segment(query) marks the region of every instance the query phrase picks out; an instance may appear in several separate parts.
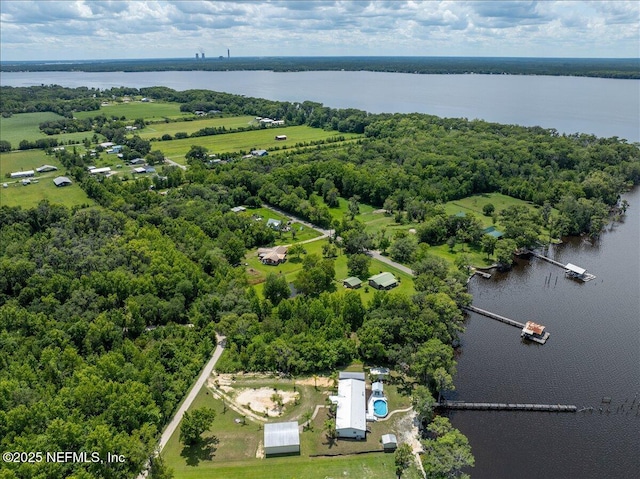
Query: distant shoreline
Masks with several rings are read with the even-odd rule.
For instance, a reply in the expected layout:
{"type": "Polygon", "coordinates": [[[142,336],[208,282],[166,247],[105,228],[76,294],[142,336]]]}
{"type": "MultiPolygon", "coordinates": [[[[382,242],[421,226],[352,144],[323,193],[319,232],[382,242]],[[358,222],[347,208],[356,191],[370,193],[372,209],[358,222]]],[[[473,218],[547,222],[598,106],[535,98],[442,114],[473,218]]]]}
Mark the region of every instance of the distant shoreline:
{"type": "Polygon", "coordinates": [[[640,79],[640,59],[564,58],[461,57],[242,57],[236,58],[219,57],[203,59],[141,59],[34,61],[0,61],[0,72],[43,72],[50,71],[110,72],[181,71],[249,71],[264,70],[278,72],[328,71],[362,71],[423,74],[464,74],[572,76],[623,79],[640,79]]]}

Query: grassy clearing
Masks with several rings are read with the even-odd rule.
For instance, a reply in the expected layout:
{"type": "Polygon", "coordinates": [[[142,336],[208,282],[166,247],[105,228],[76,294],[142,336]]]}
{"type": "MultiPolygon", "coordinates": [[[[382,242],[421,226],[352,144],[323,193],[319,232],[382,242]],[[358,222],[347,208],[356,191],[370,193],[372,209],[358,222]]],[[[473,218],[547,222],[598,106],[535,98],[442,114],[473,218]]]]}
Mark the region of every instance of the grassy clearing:
{"type": "Polygon", "coordinates": [[[119,118],[124,116],[128,120],[134,120],[140,118],[150,121],[159,120],[165,118],[170,118],[193,117],[193,114],[180,112],[180,103],[160,102],[145,102],[135,101],[127,103],[111,103],[107,106],[102,106],[99,111],[88,111],[78,112],[74,114],[77,118],[83,118],[94,117],[103,114],[108,117],[115,116],[119,118]]]}
{"type": "Polygon", "coordinates": [[[137,132],[140,137],[145,139],[156,138],[160,138],[165,134],[175,135],[178,132],[183,132],[191,134],[204,128],[217,128],[224,127],[228,129],[232,129],[249,126],[254,117],[250,116],[238,116],[236,117],[227,117],[174,122],[162,123],[154,123],[147,125],[144,129],[137,132]]]}
{"type": "MultiPolygon", "coordinates": [[[[194,138],[189,138],[163,142],[160,148],[166,156],[179,163],[185,163],[184,156],[194,144],[205,147],[213,153],[223,153],[248,152],[255,149],[264,149],[268,150],[275,147],[284,148],[282,147],[293,148],[296,143],[324,140],[341,135],[340,133],[306,126],[293,126],[280,128],[256,130],[194,138]],[[288,139],[284,141],[275,140],[275,135],[287,135],[288,139]]],[[[356,138],[362,135],[348,134],[344,138],[356,138]]]]}
{"type": "MultiPolygon", "coordinates": [[[[388,420],[374,424],[366,441],[338,441],[329,445],[323,431],[323,423],[326,418],[326,410],[320,409],[311,429],[301,433],[301,452],[299,456],[279,457],[263,459],[255,457],[263,439],[263,428],[256,423],[248,420],[245,426],[234,421],[242,416],[229,408],[224,411],[223,402],[213,397],[205,386],[199,393],[191,408],[211,407],[218,412],[211,431],[204,434],[205,441],[215,436],[219,441],[213,445],[213,454],[205,447],[186,448],[178,442],[179,430],[172,437],[162,453],[166,463],[175,471],[175,477],[183,479],[218,478],[248,479],[253,478],[287,479],[294,478],[325,479],[329,477],[385,478],[394,477],[394,455],[381,452],[367,454],[326,457],[309,457],[313,454],[347,454],[364,450],[382,449],[379,442],[381,434],[391,432],[402,435],[400,421],[404,415],[396,414],[388,420]]],[[[323,405],[326,397],[333,392],[325,378],[320,378],[316,389],[312,378],[296,378],[296,389],[300,394],[300,402],[280,417],[269,422],[296,420],[300,422],[303,414],[314,409],[316,405],[323,405]]],[[[249,388],[274,387],[280,390],[293,390],[293,380],[267,376],[239,375],[231,386],[238,391],[249,388]]],[[[411,399],[393,386],[385,386],[385,394],[388,398],[390,410],[408,406],[411,399]]],[[[404,478],[413,479],[420,477],[414,466],[405,472],[404,478]]]]}
{"type": "Polygon", "coordinates": [[[0,118],[0,140],[10,141],[12,148],[17,149],[22,140],[34,141],[39,139],[48,138],[55,138],[66,143],[70,142],[75,143],[80,143],[86,138],[91,138],[94,132],[82,132],[53,135],[46,135],[40,131],[39,124],[45,121],[49,121],[62,119],[63,117],[52,112],[40,112],[38,113],[27,113],[15,114],[8,118],[0,118]]]}
{"type": "Polygon", "coordinates": [[[86,194],[77,183],[64,187],[56,187],[52,181],[54,177],[66,175],[66,170],[60,162],[53,156],[48,156],[41,150],[27,150],[0,154],[0,183],[7,183],[8,188],[0,187],[0,206],[20,206],[24,208],[34,207],[42,200],[46,199],[53,203],[61,204],[69,207],[81,204],[94,204],[93,200],[89,199],[86,194]],[[32,184],[25,186],[20,183],[21,179],[6,179],[6,174],[23,170],[34,169],[44,164],[56,166],[58,170],[37,175],[31,178],[32,184]]]}

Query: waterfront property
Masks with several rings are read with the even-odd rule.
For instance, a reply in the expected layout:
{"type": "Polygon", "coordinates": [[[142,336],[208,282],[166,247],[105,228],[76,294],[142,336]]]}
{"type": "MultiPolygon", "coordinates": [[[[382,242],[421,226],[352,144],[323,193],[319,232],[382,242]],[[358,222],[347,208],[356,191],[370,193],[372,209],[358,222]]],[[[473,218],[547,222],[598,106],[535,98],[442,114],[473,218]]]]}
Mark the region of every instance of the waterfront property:
{"type": "Polygon", "coordinates": [[[338,392],[337,396],[330,396],[330,400],[337,405],[336,416],[336,433],[339,438],[348,438],[362,440],[366,438],[366,417],[365,394],[365,374],[357,372],[339,372],[338,392]]]}
{"type": "Polygon", "coordinates": [[[270,423],[264,424],[264,452],[267,457],[275,455],[288,454],[300,454],[300,437],[298,423],[294,421],[290,422],[270,423]]]}

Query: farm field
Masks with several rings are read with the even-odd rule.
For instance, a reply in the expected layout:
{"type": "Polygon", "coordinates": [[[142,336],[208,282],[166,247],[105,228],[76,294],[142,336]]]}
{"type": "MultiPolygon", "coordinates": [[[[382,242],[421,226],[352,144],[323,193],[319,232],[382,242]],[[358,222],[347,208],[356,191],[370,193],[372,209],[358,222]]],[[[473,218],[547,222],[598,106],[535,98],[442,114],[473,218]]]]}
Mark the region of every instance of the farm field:
{"type": "Polygon", "coordinates": [[[201,119],[190,121],[165,122],[155,123],[145,126],[145,128],[136,132],[142,139],[160,138],[165,134],[175,135],[178,132],[183,132],[191,134],[204,128],[214,128],[224,127],[228,129],[232,129],[249,126],[254,119],[254,116],[239,116],[235,117],[224,117],[201,119]]]}
{"type": "MultiPolygon", "coordinates": [[[[249,152],[255,149],[268,149],[277,147],[295,148],[296,143],[301,143],[322,140],[343,135],[335,131],[327,131],[302,125],[272,129],[265,129],[193,138],[189,138],[163,142],[159,147],[167,157],[178,163],[185,164],[185,155],[193,145],[198,145],[206,148],[212,153],[218,154],[222,153],[249,152]],[[287,135],[288,139],[284,141],[275,140],[275,135],[287,135]]],[[[344,134],[345,139],[358,138],[362,135],[356,134],[344,134]]]]}
{"type": "MultiPolygon", "coordinates": [[[[401,438],[408,432],[406,413],[395,414],[386,421],[373,424],[371,433],[366,441],[339,441],[330,445],[323,431],[323,424],[326,417],[325,409],[320,409],[311,429],[301,432],[301,454],[285,457],[261,458],[259,452],[262,446],[264,421],[256,421],[247,416],[246,424],[242,424],[240,413],[223,404],[213,393],[221,389],[203,386],[190,410],[209,406],[217,412],[210,431],[203,434],[204,444],[198,447],[184,447],[179,441],[179,429],[171,438],[162,454],[166,464],[175,471],[175,476],[182,479],[217,478],[260,478],[281,479],[297,478],[324,479],[328,477],[354,477],[381,478],[394,477],[394,455],[381,452],[353,455],[358,451],[380,450],[379,437],[388,432],[394,432],[401,438]],[[334,457],[309,457],[317,454],[328,454],[334,457]],[[213,455],[207,448],[208,443],[213,445],[213,455]],[[265,467],[269,472],[265,477],[265,467]]],[[[327,396],[332,392],[332,381],[326,377],[318,377],[316,389],[313,378],[296,378],[295,383],[299,398],[298,404],[289,403],[280,417],[269,418],[267,422],[296,421],[302,424],[302,415],[315,409],[315,405],[323,405],[327,396]]],[[[245,395],[262,388],[277,389],[285,393],[293,391],[293,380],[263,375],[239,375],[229,383],[230,374],[216,377],[223,384],[232,386],[223,388],[230,397],[234,398],[244,391],[245,395]]],[[[410,406],[410,397],[399,393],[397,386],[384,386],[391,411],[410,406]]],[[[413,479],[420,477],[414,465],[402,477],[413,479]]]]}
{"type": "Polygon", "coordinates": [[[5,140],[10,142],[13,149],[17,149],[22,140],[34,141],[39,139],[48,138],[55,138],[66,143],[70,142],[79,143],[85,138],[91,138],[95,132],[82,132],[53,135],[46,135],[40,131],[39,124],[45,121],[49,121],[62,119],[64,117],[52,112],[39,112],[37,113],[25,113],[15,114],[8,118],[0,118],[0,140],[5,140]]]}
{"type": "Polygon", "coordinates": [[[193,117],[193,114],[180,112],[180,103],[160,102],[149,102],[134,101],[127,103],[111,103],[107,106],[101,106],[100,111],[90,111],[76,112],[74,115],[78,118],[83,118],[94,117],[103,114],[108,117],[115,116],[119,118],[123,116],[128,120],[134,120],[140,118],[151,121],[165,118],[170,118],[193,117]]]}

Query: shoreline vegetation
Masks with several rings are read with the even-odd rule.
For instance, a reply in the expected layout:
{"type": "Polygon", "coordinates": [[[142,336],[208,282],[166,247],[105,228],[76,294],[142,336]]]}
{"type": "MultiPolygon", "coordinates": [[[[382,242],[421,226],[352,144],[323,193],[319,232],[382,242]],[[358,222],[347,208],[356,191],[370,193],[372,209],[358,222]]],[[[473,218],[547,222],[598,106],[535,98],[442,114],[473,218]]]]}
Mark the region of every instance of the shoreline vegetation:
{"type": "Polygon", "coordinates": [[[621,79],[640,79],[640,58],[529,58],[507,57],[243,57],[235,58],[220,57],[195,60],[191,58],[163,59],[123,59],[55,61],[0,61],[0,72],[80,71],[87,72],[111,72],[115,71],[132,72],[155,71],[212,71],[267,70],[279,72],[328,71],[362,71],[423,74],[471,74],[576,76],[621,79]]]}
{"type": "MultiPolygon", "coordinates": [[[[455,389],[456,359],[453,345],[464,328],[463,308],[472,302],[465,286],[471,263],[510,265],[515,251],[562,236],[586,233],[595,241],[612,215],[621,218],[629,205],[619,195],[640,182],[640,149],[624,140],[579,134],[561,135],[554,130],[417,114],[372,114],[356,109],[332,109],[315,102],[287,103],[204,90],[176,91],[165,87],[96,89],[45,86],[23,88],[1,87],[2,134],[11,133],[12,141],[0,137],[3,186],[0,190],[0,354],[0,391],[15,391],[2,395],[0,444],[4,450],[108,450],[128,458],[116,472],[107,464],[8,464],[16,477],[136,477],[152,453],[159,435],[214,348],[219,333],[228,339],[216,371],[267,373],[289,378],[294,393],[296,378],[309,378],[307,412],[317,401],[317,375],[378,366],[389,366],[397,383],[398,407],[411,404],[423,429],[421,462],[429,475],[455,477],[474,462],[469,443],[444,417],[434,416],[438,397],[455,389]],[[346,277],[368,278],[389,269],[367,255],[377,249],[415,273],[396,277],[400,284],[388,292],[385,285],[365,284],[358,291],[342,287],[346,277]],[[288,259],[268,266],[256,258],[258,248],[289,244],[288,259]],[[45,183],[56,192],[78,194],[68,205],[33,199],[45,183]],[[53,175],[64,175],[72,184],[61,189],[51,182],[53,175]],[[12,198],[29,209],[4,203],[12,198]]],[[[212,401],[200,395],[207,421],[202,432],[219,438],[197,436],[183,448],[175,440],[165,465],[179,471],[194,462],[224,468],[222,459],[248,433],[225,433],[243,428],[226,411],[225,401],[212,401]]],[[[323,412],[313,430],[306,430],[303,444],[333,445],[336,419],[323,412]]],[[[271,378],[264,384],[276,405],[284,399],[271,378]]],[[[295,458],[281,461],[286,474],[297,467],[295,458]]],[[[168,477],[162,463],[151,477],[168,477]]],[[[368,464],[380,468],[378,451],[368,464]]],[[[254,468],[259,459],[251,456],[246,466],[254,468]]]]}

